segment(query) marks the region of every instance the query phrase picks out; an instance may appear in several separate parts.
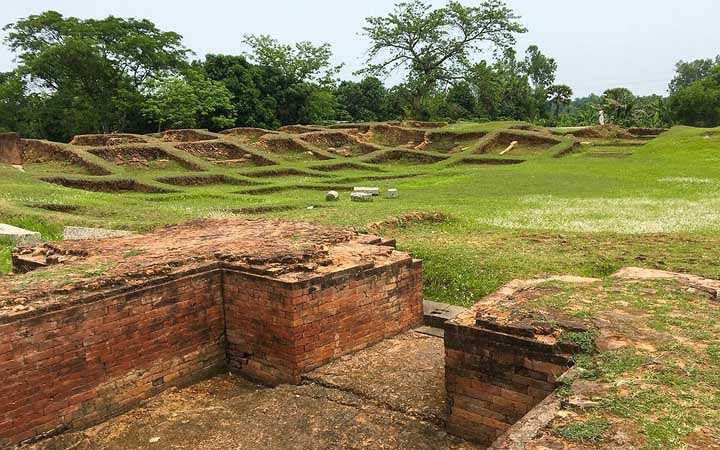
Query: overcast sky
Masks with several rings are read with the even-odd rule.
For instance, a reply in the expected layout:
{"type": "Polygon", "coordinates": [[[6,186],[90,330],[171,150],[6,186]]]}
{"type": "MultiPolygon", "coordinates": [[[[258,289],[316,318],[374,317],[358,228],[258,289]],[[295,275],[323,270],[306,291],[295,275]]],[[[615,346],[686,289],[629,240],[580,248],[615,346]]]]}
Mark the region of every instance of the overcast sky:
{"type": "MultiPolygon", "coordinates": [[[[676,61],[711,57],[720,53],[720,34],[718,30],[719,0],[506,0],[530,31],[519,38],[518,49],[522,51],[530,44],[537,44],[543,52],[555,58],[559,65],[558,82],[570,85],[579,96],[622,85],[638,94],[665,93],[676,61]]],[[[347,63],[342,76],[350,78],[355,70],[362,67],[368,41],[360,34],[366,16],[385,14],[392,9],[393,1],[385,0],[193,0],[2,0],[0,23],[4,24],[50,9],[69,15],[83,18],[113,16],[149,18],[162,29],[175,31],[184,36],[184,44],[200,57],[208,53],[240,54],[245,50],[241,42],[243,34],[269,34],[284,42],[306,40],[331,43],[337,62],[347,63]]],[[[7,70],[14,66],[12,53],[3,45],[0,49],[0,70],[7,70]]],[[[467,0],[461,2],[470,6],[480,2],[467,0]]],[[[431,4],[442,5],[444,0],[430,0],[431,4]]]]}

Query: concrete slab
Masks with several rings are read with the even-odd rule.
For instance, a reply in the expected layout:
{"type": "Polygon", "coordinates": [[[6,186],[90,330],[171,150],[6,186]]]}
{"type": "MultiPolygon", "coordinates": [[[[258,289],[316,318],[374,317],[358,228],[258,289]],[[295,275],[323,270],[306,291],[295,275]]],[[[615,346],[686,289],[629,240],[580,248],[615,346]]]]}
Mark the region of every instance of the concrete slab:
{"type": "Polygon", "coordinates": [[[132,232],[123,230],[114,230],[98,228],[75,227],[69,226],[64,228],[63,237],[64,240],[82,240],[101,239],[127,236],[133,234],[132,232]]]}
{"type": "Polygon", "coordinates": [[[439,338],[444,338],[444,329],[425,325],[414,329],[415,332],[426,335],[439,338]]]}
{"type": "Polygon", "coordinates": [[[35,245],[41,242],[42,240],[40,233],[27,230],[6,224],[0,224],[0,239],[9,241],[16,246],[24,246],[35,245]]]}
{"type": "Polygon", "coordinates": [[[304,379],[325,386],[356,394],[378,405],[384,405],[395,411],[399,411],[416,418],[438,424],[442,424],[445,416],[444,348],[442,339],[414,332],[408,332],[346,357],[341,358],[306,375],[304,379]]]}
{"type": "Polygon", "coordinates": [[[442,328],[445,322],[453,319],[460,314],[468,310],[467,308],[436,302],[428,300],[424,300],[424,323],[429,326],[438,328],[442,328]]]}

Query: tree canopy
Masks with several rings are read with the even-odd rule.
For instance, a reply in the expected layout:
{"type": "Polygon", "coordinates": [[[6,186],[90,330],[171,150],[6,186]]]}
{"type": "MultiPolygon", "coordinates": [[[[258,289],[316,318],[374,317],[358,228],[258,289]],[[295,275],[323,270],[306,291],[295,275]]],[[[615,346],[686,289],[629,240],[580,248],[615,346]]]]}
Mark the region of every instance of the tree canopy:
{"type": "Polygon", "coordinates": [[[436,9],[421,0],[414,0],[407,3],[398,3],[392,13],[382,17],[369,17],[363,31],[370,38],[371,44],[368,54],[368,67],[362,72],[380,76],[401,69],[407,71],[407,82],[413,93],[413,110],[418,119],[423,117],[422,100],[440,83],[450,83],[464,79],[465,73],[472,65],[472,57],[483,49],[483,45],[490,44],[502,51],[515,44],[515,34],[526,32],[525,28],[517,21],[518,16],[500,0],[484,0],[479,6],[467,7],[456,1],[451,1],[444,7],[436,9]]]}
{"type": "Polygon", "coordinates": [[[158,123],[158,130],[169,128],[227,128],[234,125],[232,95],[222,82],[207,79],[203,73],[191,70],[183,76],[169,76],[156,80],[149,80],[146,84],[149,95],[142,108],[144,114],[154,122],[158,123]]]}
{"type": "Polygon", "coordinates": [[[40,88],[50,95],[57,94],[57,100],[84,97],[88,102],[73,102],[72,107],[86,107],[85,116],[90,117],[96,131],[106,131],[127,126],[129,112],[128,104],[138,101],[139,88],[146,80],[179,71],[185,64],[189,51],[182,46],[180,34],[158,30],[149,20],[124,19],[111,16],[100,20],[93,19],[83,20],[72,17],[66,18],[54,11],[48,11],[38,15],[33,15],[8,25],[4,29],[8,34],[5,41],[12,51],[17,54],[20,65],[19,74],[27,77],[40,88]]]}
{"type": "Polygon", "coordinates": [[[162,30],[148,20],[129,18],[80,19],[49,11],[27,17],[5,26],[6,43],[17,57],[17,69],[0,75],[0,131],[16,131],[28,137],[68,140],[75,134],[114,131],[144,133],[167,127],[204,127],[216,130],[230,126],[272,128],[295,123],[310,124],[343,121],[379,121],[411,118],[446,121],[523,120],[545,125],[595,125],[599,109],[605,109],[609,122],[625,126],[661,127],[677,123],[699,126],[720,126],[720,57],[677,62],[675,76],[669,86],[670,96],[638,96],[622,86],[574,100],[572,88],[557,81],[558,62],[534,44],[519,53],[514,39],[525,30],[516,14],[501,0],[484,0],[467,7],[454,0],[437,9],[422,0],[397,3],[386,16],[369,17],[363,31],[371,39],[366,67],[355,80],[339,80],[341,65],[336,64],[329,43],[283,43],[267,35],[243,37],[248,52],[231,55],[211,54],[193,61],[179,34],[162,30]],[[383,77],[399,71],[405,76],[395,87],[384,84],[383,77]]]}

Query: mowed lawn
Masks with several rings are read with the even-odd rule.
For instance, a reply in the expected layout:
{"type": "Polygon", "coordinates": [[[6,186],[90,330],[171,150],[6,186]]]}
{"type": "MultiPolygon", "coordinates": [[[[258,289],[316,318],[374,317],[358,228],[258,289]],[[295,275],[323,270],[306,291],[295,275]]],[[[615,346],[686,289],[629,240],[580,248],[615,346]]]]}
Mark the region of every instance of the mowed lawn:
{"type": "MultiPolygon", "coordinates": [[[[348,192],[342,192],[339,203],[325,203],[323,191],[299,189],[256,195],[244,194],[238,186],[223,185],[180,188],[169,194],[115,194],[90,192],[39,182],[29,174],[0,165],[0,221],[40,231],[49,239],[57,239],[63,225],[103,226],[141,231],[163,224],[204,217],[225,217],[243,213],[242,208],[259,206],[287,206],[295,209],[257,215],[355,226],[365,230],[370,223],[386,221],[410,212],[440,212],[447,218],[439,223],[414,223],[399,227],[386,227],[381,233],[398,238],[399,246],[425,260],[426,292],[430,298],[465,305],[513,278],[557,272],[605,277],[624,264],[691,272],[720,279],[720,129],[713,130],[677,127],[642,147],[584,147],[563,159],[543,155],[529,156],[525,163],[517,165],[414,166],[408,163],[383,165],[388,175],[410,173],[420,176],[401,179],[377,181],[358,181],[369,173],[347,170],[331,174],[342,183],[399,188],[400,199],[378,199],[371,203],[350,203],[348,192]]],[[[0,272],[9,270],[8,245],[0,243],[0,272]]],[[[309,177],[282,177],[277,184],[318,183],[309,177]]],[[[451,127],[463,131],[502,125],[459,124],[451,127]]]]}

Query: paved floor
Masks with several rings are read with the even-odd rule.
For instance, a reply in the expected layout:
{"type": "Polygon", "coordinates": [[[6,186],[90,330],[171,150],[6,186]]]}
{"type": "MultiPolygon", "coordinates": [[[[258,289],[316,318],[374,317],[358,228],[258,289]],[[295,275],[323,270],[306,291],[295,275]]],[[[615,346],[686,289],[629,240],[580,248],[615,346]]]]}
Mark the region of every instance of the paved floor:
{"type": "Polygon", "coordinates": [[[441,424],[444,409],[443,344],[440,338],[410,332],[348,357],[343,358],[308,375],[304,385],[264,388],[230,375],[221,376],[182,390],[171,390],[153,399],[145,406],[83,432],[67,434],[44,442],[33,447],[42,450],[148,449],[472,449],[477,447],[446,434],[441,424]]]}

